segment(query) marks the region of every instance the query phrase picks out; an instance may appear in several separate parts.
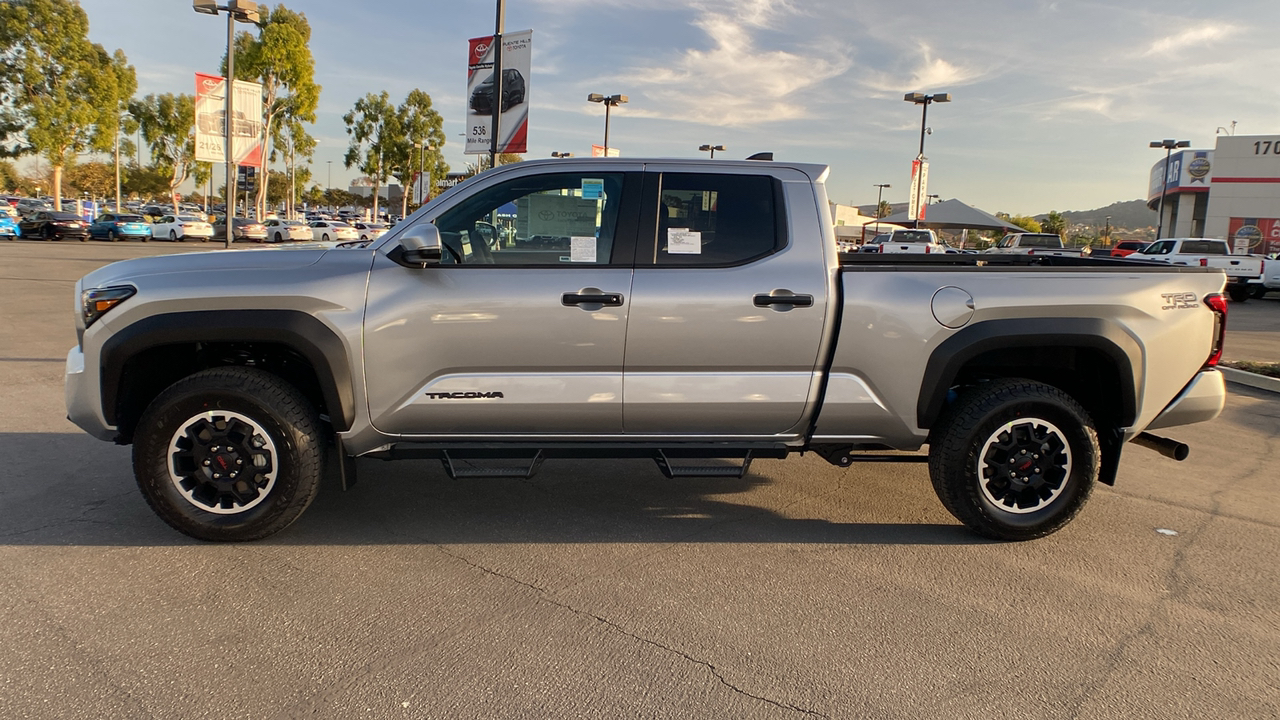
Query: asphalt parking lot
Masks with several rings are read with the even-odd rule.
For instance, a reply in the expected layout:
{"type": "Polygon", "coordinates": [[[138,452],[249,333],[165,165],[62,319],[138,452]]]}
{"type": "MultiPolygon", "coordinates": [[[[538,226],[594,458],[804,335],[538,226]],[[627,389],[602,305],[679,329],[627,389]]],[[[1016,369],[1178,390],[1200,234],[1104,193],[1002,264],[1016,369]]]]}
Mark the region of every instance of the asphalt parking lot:
{"type": "MultiPolygon", "coordinates": [[[[923,465],[864,465],[840,471],[812,455],[755,463],[745,479],[667,480],[643,461],[548,461],[533,480],[450,481],[436,462],[360,463],[361,483],[344,494],[332,477],[299,523],[264,542],[235,545],[202,544],[174,533],[149,510],[133,483],[128,449],[93,440],[63,418],[62,361],[73,338],[73,280],[106,262],[147,254],[204,249],[198,245],[0,242],[0,609],[0,718],[357,718],[725,717],[1010,718],[1275,718],[1280,714],[1280,472],[1280,396],[1233,386],[1222,418],[1166,433],[1193,446],[1190,459],[1179,464],[1138,447],[1127,449],[1116,488],[1099,487],[1080,518],[1055,536],[1024,544],[987,543],[961,528],[935,499],[923,465]]],[[[1228,358],[1280,360],[1280,295],[1231,307],[1228,358]]]]}

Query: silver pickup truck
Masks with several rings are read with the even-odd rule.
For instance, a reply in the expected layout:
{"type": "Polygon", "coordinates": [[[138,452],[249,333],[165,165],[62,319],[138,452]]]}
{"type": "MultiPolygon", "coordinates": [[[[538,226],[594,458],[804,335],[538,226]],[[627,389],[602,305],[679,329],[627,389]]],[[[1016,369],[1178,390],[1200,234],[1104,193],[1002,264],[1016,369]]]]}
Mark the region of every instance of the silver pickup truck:
{"type": "Polygon", "coordinates": [[[85,276],[76,286],[78,341],[66,358],[66,399],[70,420],[100,439],[132,445],[136,481],[158,515],[180,532],[208,540],[253,540],[277,532],[298,518],[316,495],[325,458],[335,459],[344,488],[356,480],[356,458],[436,458],[453,477],[527,476],[546,458],[648,457],[668,476],[742,475],[752,460],[812,451],[839,467],[862,461],[926,461],[936,492],[950,512],[980,535],[1012,541],[1041,537],[1062,527],[1081,509],[1096,482],[1114,484],[1121,451],[1130,440],[1181,460],[1187,447],[1146,431],[1213,419],[1222,409],[1226,389],[1218,369],[1226,317],[1221,270],[1114,260],[1032,256],[839,254],[827,213],[826,166],[790,162],[600,159],[527,161],[489,171],[445,192],[377,241],[147,257],[108,265],[85,276]]]}

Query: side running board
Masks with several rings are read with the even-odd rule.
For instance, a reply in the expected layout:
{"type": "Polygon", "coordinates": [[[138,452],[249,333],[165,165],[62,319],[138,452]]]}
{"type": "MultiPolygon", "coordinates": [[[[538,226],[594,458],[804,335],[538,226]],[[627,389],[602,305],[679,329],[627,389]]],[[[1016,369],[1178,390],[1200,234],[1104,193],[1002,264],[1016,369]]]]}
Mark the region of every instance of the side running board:
{"type": "Polygon", "coordinates": [[[543,455],[540,450],[531,458],[494,458],[490,456],[472,454],[472,457],[467,457],[468,453],[460,453],[456,451],[443,451],[441,459],[446,472],[451,479],[472,478],[509,478],[528,479],[536,473],[543,460],[543,455]]]}
{"type": "MultiPolygon", "coordinates": [[[[679,460],[687,461],[692,458],[687,457],[683,458],[671,457],[666,450],[658,450],[654,458],[661,472],[669,479],[680,477],[709,477],[742,478],[748,472],[752,458],[752,452],[747,450],[738,465],[705,464],[695,465],[677,465],[672,461],[679,460]]],[[[705,457],[703,454],[692,457],[705,457]]],[[[740,458],[731,458],[736,461],[740,458]]]]}

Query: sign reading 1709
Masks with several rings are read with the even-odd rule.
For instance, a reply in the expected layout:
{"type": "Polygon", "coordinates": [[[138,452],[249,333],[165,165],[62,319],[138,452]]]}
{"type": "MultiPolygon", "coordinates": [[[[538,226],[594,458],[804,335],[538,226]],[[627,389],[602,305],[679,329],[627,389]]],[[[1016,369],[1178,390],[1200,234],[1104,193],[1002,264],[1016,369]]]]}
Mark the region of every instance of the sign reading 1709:
{"type": "Polygon", "coordinates": [[[1259,141],[1254,143],[1255,155],[1262,155],[1271,154],[1280,155],[1280,141],[1259,141]]]}

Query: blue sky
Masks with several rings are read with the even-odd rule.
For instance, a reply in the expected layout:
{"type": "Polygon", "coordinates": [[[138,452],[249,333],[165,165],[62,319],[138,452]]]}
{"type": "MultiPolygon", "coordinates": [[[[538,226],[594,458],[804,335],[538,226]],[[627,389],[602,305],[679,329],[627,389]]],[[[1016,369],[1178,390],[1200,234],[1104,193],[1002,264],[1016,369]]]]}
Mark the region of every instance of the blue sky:
{"type": "MultiPolygon", "coordinates": [[[[553,150],[585,155],[603,136],[603,108],[584,99],[591,92],[627,94],[631,102],[613,113],[609,141],[626,156],[695,157],[700,144],[724,144],[733,159],[769,149],[780,159],[830,164],[829,195],[840,203],[874,203],[876,183],[892,183],[884,198],[904,202],[920,130],[920,108],[902,101],[903,92],[951,92],[954,102],[929,107],[930,193],[962,199],[986,210],[1029,214],[1086,209],[1143,196],[1156,153],[1147,142],[1164,138],[1190,139],[1193,147],[1212,147],[1216,129],[1237,121],[1237,134],[1280,134],[1280,99],[1273,82],[1280,65],[1280,4],[1272,0],[1236,0],[1229,3],[1174,0],[1083,1],[993,0],[890,2],[883,0],[507,0],[506,30],[533,29],[529,157],[548,157],[553,150]]],[[[317,80],[323,87],[314,134],[320,143],[312,163],[315,181],[339,186],[356,175],[341,164],[348,142],[341,116],[365,93],[387,90],[397,103],[415,86],[431,94],[448,136],[445,159],[457,170],[473,157],[462,155],[467,39],[493,33],[493,0],[369,0],[358,2],[302,0],[285,4],[309,17],[317,80]]],[[[225,48],[226,20],[197,14],[183,0],[83,0],[95,42],[124,50],[139,72],[139,92],[193,92],[193,72],[215,72],[225,48]]]]}

